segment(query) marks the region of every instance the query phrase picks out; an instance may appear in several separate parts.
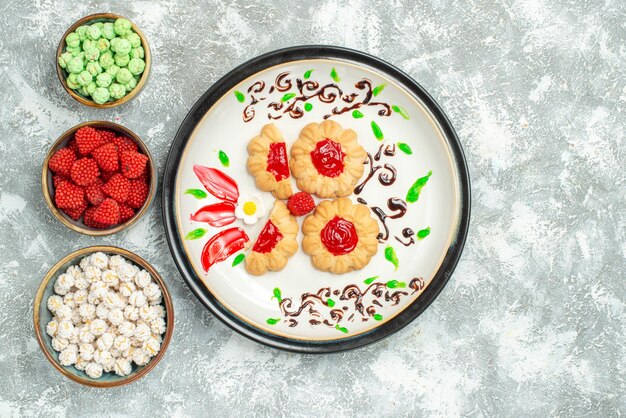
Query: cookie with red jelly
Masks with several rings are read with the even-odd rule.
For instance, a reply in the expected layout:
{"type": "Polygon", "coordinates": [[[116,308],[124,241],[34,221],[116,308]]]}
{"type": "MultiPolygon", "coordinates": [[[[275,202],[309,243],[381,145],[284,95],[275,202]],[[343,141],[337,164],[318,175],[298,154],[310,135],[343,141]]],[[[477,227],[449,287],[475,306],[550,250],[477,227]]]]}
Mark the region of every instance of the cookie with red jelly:
{"type": "Polygon", "coordinates": [[[378,241],[379,227],[377,222],[371,215],[370,209],[365,205],[352,203],[348,197],[322,201],[316,208],[314,213],[305,218],[302,228],[304,236],[302,243],[303,251],[311,256],[312,263],[317,269],[337,274],[341,274],[364,268],[376,253],[378,248],[378,241]]]}
{"type": "Polygon", "coordinates": [[[269,271],[280,271],[286,266],[289,258],[293,256],[298,249],[298,244],[296,239],[299,228],[296,219],[290,212],[284,202],[276,200],[267,221],[253,245],[251,251],[245,260],[246,265],[246,269],[250,274],[257,275],[261,275],[269,271]]]}
{"type": "Polygon", "coordinates": [[[348,129],[343,129],[340,124],[331,120],[327,120],[321,123],[311,123],[305,126],[300,133],[298,139],[291,148],[290,170],[296,180],[298,188],[322,198],[343,197],[350,195],[364,171],[364,163],[367,155],[365,149],[358,143],[355,131],[348,129]]]}
{"type": "Polygon", "coordinates": [[[286,143],[279,129],[273,124],[268,124],[263,127],[260,134],[252,139],[248,145],[247,149],[249,155],[247,163],[248,171],[256,178],[256,185],[260,190],[272,192],[275,197],[279,199],[288,199],[293,193],[290,178],[290,173],[286,143]]]}

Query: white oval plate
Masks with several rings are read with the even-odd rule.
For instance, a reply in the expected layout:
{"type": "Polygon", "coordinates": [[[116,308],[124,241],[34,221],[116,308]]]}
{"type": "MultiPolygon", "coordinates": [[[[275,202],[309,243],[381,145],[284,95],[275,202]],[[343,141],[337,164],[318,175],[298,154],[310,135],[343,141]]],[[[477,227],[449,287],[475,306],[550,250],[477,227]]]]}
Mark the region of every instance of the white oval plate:
{"type": "Polygon", "coordinates": [[[171,150],[164,178],[164,214],[170,247],[183,275],[196,295],[221,319],[236,330],[262,343],[297,351],[324,352],[356,347],[379,339],[401,328],[417,316],[439,293],[455,266],[463,246],[469,220],[469,177],[460,145],[451,125],[437,105],[419,85],[395,68],[373,57],[354,51],[330,47],[298,47],[266,54],[234,70],[215,85],[198,101],[181,126],[171,150]],[[359,183],[365,180],[371,166],[380,166],[358,195],[348,196],[355,202],[360,198],[390,216],[400,212],[389,208],[389,198],[400,198],[408,207],[403,217],[387,220],[388,235],[381,221],[381,236],[378,252],[363,270],[337,275],[315,269],[308,256],[300,248],[282,271],[253,276],[247,273],[243,262],[233,266],[237,254],[246,254],[250,245],[204,272],[200,255],[207,242],[222,230],[237,227],[243,229],[253,243],[264,224],[275,199],[270,193],[257,189],[253,178],[246,170],[247,144],[268,123],[274,123],[282,132],[289,148],[305,125],[329,118],[357,132],[359,142],[372,157],[359,183]],[[193,171],[194,164],[215,168],[230,176],[237,184],[240,195],[257,197],[265,209],[266,215],[254,225],[246,225],[240,220],[218,228],[190,220],[190,216],[203,206],[221,201],[205,189],[193,171]],[[391,165],[398,173],[392,185],[383,185],[385,176],[391,176],[391,165]],[[419,189],[418,201],[407,202],[407,192],[419,189]],[[208,197],[197,198],[188,190],[203,190],[208,197]]]}

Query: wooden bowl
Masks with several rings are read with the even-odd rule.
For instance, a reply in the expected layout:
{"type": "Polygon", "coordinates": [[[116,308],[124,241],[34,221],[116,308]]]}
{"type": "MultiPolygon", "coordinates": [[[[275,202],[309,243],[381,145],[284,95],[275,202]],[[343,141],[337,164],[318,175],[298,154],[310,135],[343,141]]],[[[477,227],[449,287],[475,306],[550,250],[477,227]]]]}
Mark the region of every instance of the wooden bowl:
{"type": "Polygon", "coordinates": [[[33,317],[36,337],[44,355],[59,372],[70,379],[83,385],[100,388],[106,388],[126,385],[136,381],[152,370],[164,356],[172,337],[174,326],[174,310],[171,296],[163,279],[158,273],[147,261],[130,251],[115,247],[107,246],[94,246],[78,250],[62,258],[48,271],[40,285],[35,298],[33,317]],[[84,257],[97,252],[102,252],[108,255],[119,255],[130,261],[139,267],[148,271],[155,281],[160,286],[166,315],[166,328],[160,351],[144,366],[133,365],[132,373],[127,376],[119,376],[111,372],[105,373],[98,379],[93,379],[73,366],[62,366],[58,360],[59,353],[52,348],[51,342],[52,338],[46,333],[46,325],[52,318],[52,314],[47,308],[47,298],[55,293],[53,289],[56,278],[71,265],[76,265],[84,257]]]}
{"type": "Polygon", "coordinates": [[[148,209],[153,199],[156,192],[157,182],[157,173],[153,158],[144,142],[134,132],[127,128],[115,123],[107,121],[90,121],[75,126],[63,133],[54,143],[49,150],[42,167],[42,187],[44,198],[53,215],[67,227],[77,232],[91,236],[101,236],[113,234],[129,227],[135,223],[148,209]],[[86,226],[81,220],[75,221],[68,216],[64,212],[57,208],[54,202],[54,188],[52,178],[52,172],[49,170],[48,165],[50,159],[58,149],[65,147],[78,129],[85,126],[90,126],[97,129],[107,129],[119,133],[128,137],[134,141],[148,158],[150,174],[149,194],[144,204],[135,214],[135,215],[124,223],[113,226],[107,229],[97,229],[86,226]]]}
{"type": "Polygon", "coordinates": [[[151,64],[151,55],[149,45],[145,36],[141,30],[131,21],[131,26],[134,32],[138,34],[141,39],[142,45],[145,54],[144,59],[146,65],[144,71],[135,88],[126,95],[120,99],[100,104],[97,103],[90,98],[84,97],[68,87],[66,80],[68,73],[58,63],[58,58],[65,50],[65,40],[68,35],[80,26],[98,22],[113,22],[117,19],[126,17],[111,13],[99,13],[83,17],[74,23],[64,34],[57,48],[55,62],[58,77],[62,85],[69,95],[79,102],[85,105],[97,108],[111,108],[126,103],[136,96],[143,88],[150,72],[151,64]]]}

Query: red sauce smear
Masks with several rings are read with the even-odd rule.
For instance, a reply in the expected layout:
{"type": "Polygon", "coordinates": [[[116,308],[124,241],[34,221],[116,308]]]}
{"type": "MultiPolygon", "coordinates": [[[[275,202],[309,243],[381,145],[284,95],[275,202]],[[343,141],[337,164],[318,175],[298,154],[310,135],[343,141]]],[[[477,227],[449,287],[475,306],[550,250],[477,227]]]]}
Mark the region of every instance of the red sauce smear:
{"type": "Polygon", "coordinates": [[[195,164],[193,167],[194,172],[207,191],[219,199],[233,202],[237,202],[239,195],[237,184],[232,178],[220,170],[195,164]]]}
{"type": "Polygon", "coordinates": [[[319,174],[328,177],[337,177],[343,172],[344,168],[343,159],[345,155],[342,151],[340,144],[329,139],[327,139],[317,142],[315,150],[310,153],[313,163],[319,174]]]}
{"type": "Polygon", "coordinates": [[[286,146],[284,142],[278,143],[271,143],[267,158],[267,166],[266,171],[274,175],[275,181],[280,181],[289,177],[290,175],[286,150],[286,146]]]}
{"type": "Polygon", "coordinates": [[[227,225],[235,221],[236,218],[234,213],[235,209],[235,204],[226,201],[204,206],[195,213],[190,216],[190,220],[197,222],[204,222],[215,227],[219,227],[227,225]]]}
{"type": "Polygon", "coordinates": [[[249,238],[243,229],[237,227],[233,227],[222,231],[210,238],[203,248],[201,255],[201,261],[203,269],[206,271],[214,264],[225,260],[232,255],[242,249],[249,238]]]}
{"type": "Polygon", "coordinates": [[[329,252],[336,256],[347,254],[354,250],[358,242],[358,236],[355,227],[351,222],[337,216],[336,216],[326,224],[320,233],[321,242],[323,243],[329,252]]]}
{"type": "Polygon", "coordinates": [[[278,229],[272,222],[271,220],[268,220],[263,229],[259,235],[252,249],[252,251],[260,253],[269,253],[283,237],[283,236],[278,229]]]}

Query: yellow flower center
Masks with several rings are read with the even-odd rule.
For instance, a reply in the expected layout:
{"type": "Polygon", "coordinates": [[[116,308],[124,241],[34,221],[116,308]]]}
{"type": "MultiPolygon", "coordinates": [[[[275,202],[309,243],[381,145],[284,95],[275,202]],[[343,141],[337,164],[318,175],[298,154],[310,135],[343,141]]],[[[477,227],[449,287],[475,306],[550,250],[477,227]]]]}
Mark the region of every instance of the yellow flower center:
{"type": "Polygon", "coordinates": [[[250,201],[248,201],[244,203],[243,208],[243,212],[247,215],[254,215],[256,211],[257,208],[255,203],[250,201]]]}

